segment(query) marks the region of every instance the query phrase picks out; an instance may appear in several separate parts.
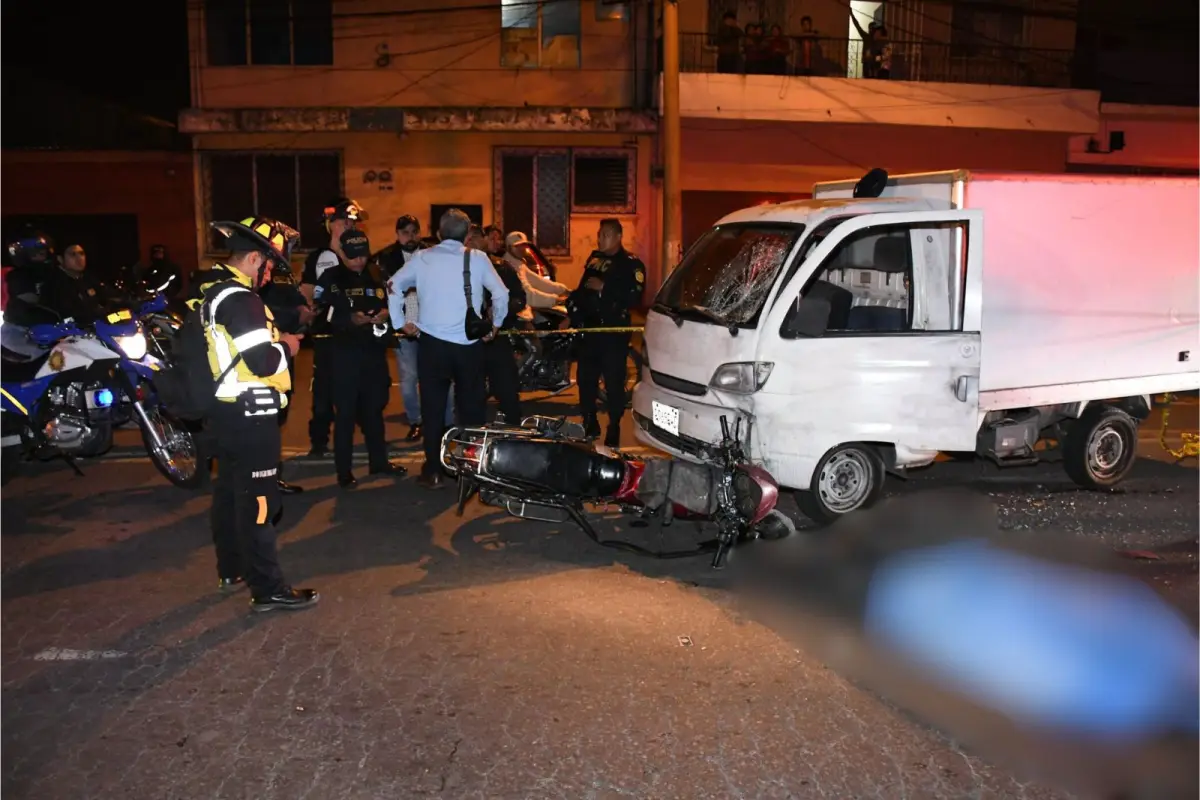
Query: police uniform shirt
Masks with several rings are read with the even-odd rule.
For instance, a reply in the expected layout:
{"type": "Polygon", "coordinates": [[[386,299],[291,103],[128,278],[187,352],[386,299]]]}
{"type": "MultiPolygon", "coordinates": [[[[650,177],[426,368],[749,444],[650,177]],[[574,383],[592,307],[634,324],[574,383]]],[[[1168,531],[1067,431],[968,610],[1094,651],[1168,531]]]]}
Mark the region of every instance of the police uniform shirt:
{"type": "Polygon", "coordinates": [[[320,280],[330,269],[344,265],[339,256],[331,249],[327,249],[311,252],[306,261],[302,273],[301,284],[314,285],[313,301],[318,313],[311,326],[314,333],[328,333],[327,315],[321,312],[328,309],[329,298],[323,296],[324,291],[320,284],[320,280]]]}
{"type": "Polygon", "coordinates": [[[41,304],[66,318],[71,317],[82,323],[90,322],[101,316],[107,293],[99,283],[86,271],[78,275],[69,274],[65,269],[58,267],[51,271],[42,285],[39,294],[41,304]]]}
{"type": "Polygon", "coordinates": [[[358,272],[340,264],[324,272],[317,285],[329,307],[328,318],[335,341],[369,344],[389,345],[393,342],[390,335],[391,327],[387,323],[356,325],[350,320],[353,312],[378,313],[388,308],[386,287],[376,270],[370,267],[358,272]],[[381,325],[388,330],[382,336],[378,333],[381,325]]]}
{"type": "Polygon", "coordinates": [[[612,326],[626,326],[630,324],[630,310],[639,304],[645,286],[645,268],[642,261],[622,248],[616,254],[610,255],[598,250],[592,253],[585,264],[578,291],[582,291],[590,278],[597,278],[603,281],[604,285],[594,306],[598,324],[612,326]]]}

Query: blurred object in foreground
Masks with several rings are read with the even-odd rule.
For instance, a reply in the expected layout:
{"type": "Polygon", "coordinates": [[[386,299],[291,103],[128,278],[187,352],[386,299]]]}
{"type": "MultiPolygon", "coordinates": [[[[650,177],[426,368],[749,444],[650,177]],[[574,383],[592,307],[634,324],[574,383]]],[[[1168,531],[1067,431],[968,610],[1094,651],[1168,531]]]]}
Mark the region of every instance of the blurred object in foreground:
{"type": "Polygon", "coordinates": [[[997,530],[995,508],[983,495],[951,490],[889,500],[868,513],[850,516],[816,537],[798,536],[744,550],[733,575],[766,622],[796,636],[832,666],[927,720],[990,760],[1007,763],[1026,777],[1053,780],[1077,792],[1105,796],[1158,797],[1197,796],[1197,732],[1200,715],[1200,641],[1188,620],[1144,583],[1127,574],[1129,561],[1059,532],[1039,531],[1036,537],[997,530]]]}

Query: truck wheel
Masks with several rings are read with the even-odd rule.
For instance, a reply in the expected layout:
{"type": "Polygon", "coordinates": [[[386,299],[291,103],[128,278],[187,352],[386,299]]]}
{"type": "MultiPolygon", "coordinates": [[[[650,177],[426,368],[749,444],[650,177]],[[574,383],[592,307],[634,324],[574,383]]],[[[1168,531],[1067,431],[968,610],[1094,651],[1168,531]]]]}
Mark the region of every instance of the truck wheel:
{"type": "Polygon", "coordinates": [[[1101,489],[1113,487],[1126,477],[1135,462],[1138,442],[1138,423],[1125,411],[1109,406],[1095,405],[1088,408],[1081,417],[1070,426],[1063,444],[1063,463],[1066,472],[1073,482],[1087,489],[1101,489]]]}
{"type": "Polygon", "coordinates": [[[816,466],[808,491],[796,491],[796,499],[800,510],[817,525],[828,525],[848,513],[874,505],[882,494],[885,472],[883,461],[876,450],[870,445],[851,443],[841,445],[828,452],[816,466]]]}

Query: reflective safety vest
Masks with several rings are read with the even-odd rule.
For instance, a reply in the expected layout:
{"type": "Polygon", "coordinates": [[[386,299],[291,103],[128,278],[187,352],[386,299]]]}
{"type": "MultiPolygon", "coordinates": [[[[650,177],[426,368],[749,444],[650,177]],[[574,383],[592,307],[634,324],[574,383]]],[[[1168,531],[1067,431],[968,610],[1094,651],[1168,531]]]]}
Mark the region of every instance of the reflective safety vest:
{"type": "Polygon", "coordinates": [[[215,379],[228,369],[225,378],[217,385],[216,398],[222,402],[233,402],[247,392],[267,388],[275,390],[279,396],[279,408],[287,407],[287,393],[292,389],[286,352],[281,352],[279,364],[274,374],[266,377],[257,376],[246,365],[244,359],[239,359],[233,369],[229,368],[238,354],[249,348],[266,343],[272,343],[282,351],[282,345],[278,344],[278,332],[273,323],[270,309],[265,309],[268,326],[232,336],[223,325],[216,322],[217,310],[223,300],[238,292],[252,292],[247,286],[235,284],[219,288],[205,299],[204,318],[210,368],[215,379]]]}

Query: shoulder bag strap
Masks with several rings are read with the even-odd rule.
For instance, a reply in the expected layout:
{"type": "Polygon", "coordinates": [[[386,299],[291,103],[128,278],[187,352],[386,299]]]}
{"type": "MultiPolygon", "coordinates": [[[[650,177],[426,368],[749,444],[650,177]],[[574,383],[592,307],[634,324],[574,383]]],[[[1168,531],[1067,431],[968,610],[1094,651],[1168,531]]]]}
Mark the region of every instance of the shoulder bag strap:
{"type": "Polygon", "coordinates": [[[463,273],[464,289],[468,310],[473,310],[473,304],[472,291],[470,279],[470,256],[471,252],[469,248],[464,249],[463,264],[463,273]]]}

